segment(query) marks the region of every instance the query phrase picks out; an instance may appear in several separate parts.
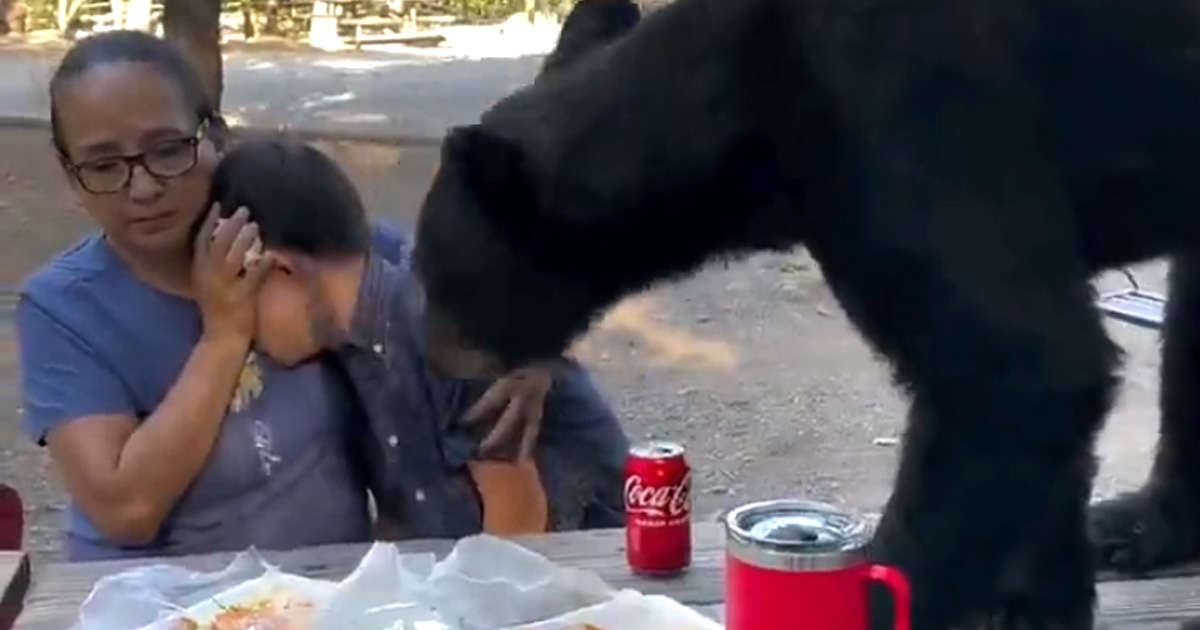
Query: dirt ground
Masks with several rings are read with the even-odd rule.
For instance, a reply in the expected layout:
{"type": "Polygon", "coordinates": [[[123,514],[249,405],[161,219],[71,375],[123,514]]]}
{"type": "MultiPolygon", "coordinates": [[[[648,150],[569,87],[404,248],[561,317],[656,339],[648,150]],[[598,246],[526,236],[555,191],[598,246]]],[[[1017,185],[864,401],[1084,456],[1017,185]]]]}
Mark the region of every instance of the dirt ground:
{"type": "MultiPolygon", "coordinates": [[[[888,384],[887,375],[850,329],[810,260],[800,254],[765,255],[727,266],[717,264],[691,280],[634,298],[621,305],[580,345],[582,354],[634,436],[677,439],[687,445],[695,472],[695,518],[713,519],[723,509],[754,498],[804,496],[829,500],[863,512],[877,511],[885,499],[895,462],[895,438],[903,417],[903,406],[888,384]]],[[[45,457],[19,430],[18,369],[11,327],[11,306],[21,278],[92,227],[73,204],[64,177],[55,167],[44,130],[0,129],[0,246],[0,480],[18,488],[26,498],[30,514],[30,546],[43,557],[56,553],[65,498],[45,457]]],[[[1100,446],[1106,465],[1097,489],[1103,494],[1136,484],[1145,473],[1155,434],[1156,348],[1152,333],[1114,324],[1114,337],[1128,349],[1126,393],[1100,446]]],[[[409,222],[436,166],[436,151],[354,143],[321,143],[350,171],[376,215],[409,222]]],[[[1161,268],[1155,267],[1139,273],[1152,286],[1161,282],[1161,268]]]]}

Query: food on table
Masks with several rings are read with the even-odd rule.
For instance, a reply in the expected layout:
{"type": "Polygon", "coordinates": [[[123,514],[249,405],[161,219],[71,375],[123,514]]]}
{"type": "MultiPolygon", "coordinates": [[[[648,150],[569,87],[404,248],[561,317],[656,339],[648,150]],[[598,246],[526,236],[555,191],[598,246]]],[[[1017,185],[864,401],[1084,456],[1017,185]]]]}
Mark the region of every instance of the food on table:
{"type": "Polygon", "coordinates": [[[204,624],[192,619],[185,618],[178,621],[174,630],[308,630],[312,623],[316,606],[311,602],[283,597],[275,597],[232,606],[222,606],[222,611],[216,615],[210,623],[204,624]]]}

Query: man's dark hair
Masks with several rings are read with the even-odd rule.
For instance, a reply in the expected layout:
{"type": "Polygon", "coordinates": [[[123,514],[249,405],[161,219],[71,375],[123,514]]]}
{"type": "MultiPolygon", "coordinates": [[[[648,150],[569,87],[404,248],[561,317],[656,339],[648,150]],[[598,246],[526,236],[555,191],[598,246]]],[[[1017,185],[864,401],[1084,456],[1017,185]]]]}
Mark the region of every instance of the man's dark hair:
{"type": "Polygon", "coordinates": [[[240,141],[221,161],[213,176],[209,202],[221,203],[221,216],[227,217],[243,206],[248,209],[252,220],[258,224],[261,239],[266,247],[292,251],[320,258],[360,255],[369,251],[371,233],[368,217],[358,192],[345,172],[327,155],[304,143],[272,139],[240,141]]]}
{"type": "Polygon", "coordinates": [[[62,137],[57,112],[56,93],[63,84],[96,68],[117,63],[135,63],[147,65],[178,89],[181,102],[196,119],[196,124],[209,123],[209,136],[220,150],[224,139],[225,126],[209,97],[195,68],[175,45],[148,33],[130,30],[114,30],[90,36],[75,43],[62,58],[49,82],[50,118],[53,145],[60,155],[66,156],[65,143],[62,137]]]}

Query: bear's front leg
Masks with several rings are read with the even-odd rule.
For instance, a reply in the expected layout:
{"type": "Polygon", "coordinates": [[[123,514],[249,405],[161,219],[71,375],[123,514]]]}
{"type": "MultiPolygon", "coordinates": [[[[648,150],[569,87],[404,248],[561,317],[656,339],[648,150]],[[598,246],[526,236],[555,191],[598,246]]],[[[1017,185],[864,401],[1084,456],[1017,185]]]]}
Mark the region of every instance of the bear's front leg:
{"type": "MultiPolygon", "coordinates": [[[[1014,254],[998,251],[994,241],[948,250],[964,256],[944,263],[938,255],[877,261],[863,278],[864,266],[850,266],[826,249],[817,249],[825,274],[853,321],[893,364],[896,378],[913,396],[896,483],[869,551],[870,560],[902,569],[912,582],[913,630],[943,630],[995,622],[1007,630],[1090,630],[1095,587],[1084,517],[1091,463],[1084,461],[1112,403],[1118,353],[1105,334],[1100,316],[1092,303],[1086,274],[1071,267],[1035,266],[1026,273],[1001,273],[1014,254]],[[1065,584],[1038,578],[1037,572],[1053,565],[1065,584]]],[[[841,248],[851,236],[844,232],[839,240],[841,248]]]]}
{"type": "MultiPolygon", "coordinates": [[[[888,45],[889,67],[906,70],[887,79],[892,91],[880,93],[878,67],[865,62],[838,77],[842,105],[854,106],[872,130],[868,140],[847,144],[846,175],[837,188],[838,207],[821,215],[806,242],[850,319],[893,368],[895,380],[913,399],[896,482],[868,554],[872,560],[893,565],[910,575],[913,601],[912,630],[950,630],[1012,610],[1007,582],[1013,561],[1024,553],[1031,568],[1050,563],[1038,542],[1061,508],[1082,514],[1086,498],[1057,490],[1077,476],[1080,458],[1088,453],[1111,407],[1119,358],[1094,304],[1076,210],[1061,178],[1061,165],[1048,162],[1038,121],[1041,103],[1023,88],[981,73],[998,49],[965,47],[960,58],[948,56],[933,65],[900,44],[910,39],[862,38],[862,46],[888,45]]],[[[1036,580],[1025,594],[1040,605],[1017,610],[1012,627],[1083,630],[1093,603],[1093,587],[1065,589],[1036,580]]],[[[906,33],[921,20],[935,32],[948,24],[944,4],[927,10],[876,16],[878,34],[906,33]]],[[[1086,549],[1085,530],[1057,532],[1067,549],[1086,549]]],[[[1093,580],[1085,563],[1075,574],[1073,585],[1093,580]]],[[[861,59],[886,58],[875,50],[861,59]]]]}
{"type": "MultiPolygon", "coordinates": [[[[1021,448],[1016,440],[1008,444],[1001,438],[976,443],[965,433],[939,427],[928,415],[910,425],[897,485],[870,548],[871,561],[903,569],[912,584],[912,627],[916,630],[948,630],[952,628],[999,630],[1092,630],[1094,614],[1094,574],[1091,549],[1086,530],[1086,506],[1090,488],[1091,472],[1079,465],[1080,458],[1035,448],[1021,448]]],[[[886,603],[877,594],[872,601],[874,628],[894,628],[886,603]]]]}
{"type": "Polygon", "coordinates": [[[1015,554],[1006,567],[1001,580],[1001,602],[978,627],[990,630],[1092,630],[1094,622],[1094,572],[1092,548],[1087,535],[1087,506],[1095,470],[1094,458],[1088,453],[1081,458],[1073,476],[1065,476],[1050,488],[1053,495],[1052,516],[1044,523],[1035,543],[1026,552],[1015,554]]]}

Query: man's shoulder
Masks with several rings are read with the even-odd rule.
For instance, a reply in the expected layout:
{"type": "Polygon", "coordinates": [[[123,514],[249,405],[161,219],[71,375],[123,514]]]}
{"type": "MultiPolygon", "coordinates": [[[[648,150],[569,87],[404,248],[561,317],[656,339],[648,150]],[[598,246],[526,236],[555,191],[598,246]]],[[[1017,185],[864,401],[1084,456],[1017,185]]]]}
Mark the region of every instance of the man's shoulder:
{"type": "Polygon", "coordinates": [[[362,279],[351,323],[350,336],[354,341],[350,346],[368,347],[385,346],[396,351],[385,353],[393,361],[408,362],[407,355],[414,351],[414,330],[418,323],[421,304],[420,289],[408,268],[391,263],[378,252],[373,252],[367,262],[365,273],[362,279]]]}
{"type": "Polygon", "coordinates": [[[378,255],[391,264],[406,266],[411,255],[412,245],[411,233],[407,230],[395,223],[376,219],[372,227],[372,248],[378,255]]]}
{"type": "Polygon", "coordinates": [[[379,298],[387,304],[387,311],[392,324],[402,323],[406,329],[403,333],[406,337],[411,336],[419,330],[423,305],[423,290],[411,268],[404,262],[396,264],[386,260],[380,260],[379,298]]]}

